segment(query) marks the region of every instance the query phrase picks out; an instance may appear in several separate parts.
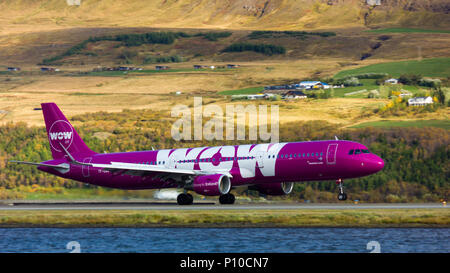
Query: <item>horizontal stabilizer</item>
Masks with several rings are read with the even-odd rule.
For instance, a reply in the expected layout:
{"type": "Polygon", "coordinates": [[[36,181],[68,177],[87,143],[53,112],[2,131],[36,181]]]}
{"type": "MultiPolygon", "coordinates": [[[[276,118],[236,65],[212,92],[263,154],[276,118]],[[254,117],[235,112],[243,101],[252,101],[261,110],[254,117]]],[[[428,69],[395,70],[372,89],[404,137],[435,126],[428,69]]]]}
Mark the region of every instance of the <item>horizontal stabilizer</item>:
{"type": "Polygon", "coordinates": [[[28,162],[23,161],[19,161],[11,160],[13,161],[9,161],[9,163],[14,163],[30,165],[40,166],[53,168],[58,169],[70,169],[70,168],[69,164],[64,163],[57,165],[46,164],[42,163],[28,162]]]}

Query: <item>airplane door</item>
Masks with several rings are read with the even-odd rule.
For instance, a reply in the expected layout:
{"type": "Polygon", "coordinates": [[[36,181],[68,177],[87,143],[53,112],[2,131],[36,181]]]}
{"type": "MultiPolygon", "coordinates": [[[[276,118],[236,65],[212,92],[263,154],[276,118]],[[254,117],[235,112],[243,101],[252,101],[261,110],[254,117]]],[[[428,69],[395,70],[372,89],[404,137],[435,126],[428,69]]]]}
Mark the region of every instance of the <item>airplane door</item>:
{"type": "Polygon", "coordinates": [[[332,165],[332,164],[336,164],[336,158],[337,148],[338,144],[329,144],[328,147],[326,157],[327,164],[332,165]]]}
{"type": "Polygon", "coordinates": [[[173,155],[172,153],[172,157],[171,155],[168,161],[168,167],[171,168],[176,168],[176,163],[177,163],[176,159],[173,155]]]}
{"type": "MultiPolygon", "coordinates": [[[[82,171],[83,177],[89,177],[90,175],[89,170],[89,166],[83,165],[82,167],[82,171]]],[[[83,160],[83,163],[91,163],[92,159],[92,157],[88,157],[83,160]]]]}
{"type": "Polygon", "coordinates": [[[264,166],[264,157],[266,154],[266,153],[262,151],[258,151],[260,152],[257,152],[256,157],[258,165],[259,168],[263,168],[264,166]]]}

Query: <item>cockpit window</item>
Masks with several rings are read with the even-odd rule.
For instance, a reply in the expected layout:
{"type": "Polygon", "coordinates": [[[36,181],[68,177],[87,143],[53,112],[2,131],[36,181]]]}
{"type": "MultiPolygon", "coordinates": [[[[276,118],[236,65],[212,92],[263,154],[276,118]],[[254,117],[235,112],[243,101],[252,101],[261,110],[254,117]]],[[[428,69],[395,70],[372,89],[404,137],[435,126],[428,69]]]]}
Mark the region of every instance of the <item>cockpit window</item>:
{"type": "Polygon", "coordinates": [[[362,153],[366,153],[366,154],[370,153],[369,150],[365,149],[364,150],[363,148],[362,153]]]}
{"type": "Polygon", "coordinates": [[[360,154],[361,152],[361,150],[360,149],[356,149],[355,152],[355,154],[360,154]]]}
{"type": "Polygon", "coordinates": [[[349,151],[349,155],[353,155],[354,151],[354,149],[352,149],[349,151]]]}

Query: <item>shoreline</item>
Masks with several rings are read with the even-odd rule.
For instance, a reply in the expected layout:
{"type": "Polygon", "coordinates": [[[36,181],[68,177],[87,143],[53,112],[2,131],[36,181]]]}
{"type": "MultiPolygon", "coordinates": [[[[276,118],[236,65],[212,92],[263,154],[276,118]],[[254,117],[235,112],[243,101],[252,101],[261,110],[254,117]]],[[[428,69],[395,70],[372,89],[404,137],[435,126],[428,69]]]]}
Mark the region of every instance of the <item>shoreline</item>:
{"type": "Polygon", "coordinates": [[[450,209],[392,209],[322,210],[312,209],[290,210],[227,210],[215,209],[203,211],[189,210],[148,210],[144,211],[128,210],[0,210],[0,228],[450,228],[450,209]]]}

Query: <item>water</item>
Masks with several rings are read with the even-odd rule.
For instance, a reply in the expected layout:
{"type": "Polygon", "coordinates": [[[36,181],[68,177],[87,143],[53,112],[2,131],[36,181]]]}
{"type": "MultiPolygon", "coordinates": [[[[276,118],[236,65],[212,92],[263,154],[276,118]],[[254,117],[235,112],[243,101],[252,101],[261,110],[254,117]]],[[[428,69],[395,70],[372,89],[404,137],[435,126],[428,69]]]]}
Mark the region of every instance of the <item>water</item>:
{"type": "Polygon", "coordinates": [[[70,252],[72,247],[67,248],[68,243],[74,241],[75,250],[78,243],[80,252],[371,252],[367,249],[369,241],[376,241],[370,245],[379,246],[380,252],[400,252],[404,253],[417,252],[450,252],[450,228],[315,228],[0,228],[0,252],[70,252]]]}

